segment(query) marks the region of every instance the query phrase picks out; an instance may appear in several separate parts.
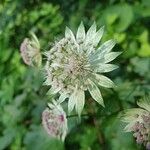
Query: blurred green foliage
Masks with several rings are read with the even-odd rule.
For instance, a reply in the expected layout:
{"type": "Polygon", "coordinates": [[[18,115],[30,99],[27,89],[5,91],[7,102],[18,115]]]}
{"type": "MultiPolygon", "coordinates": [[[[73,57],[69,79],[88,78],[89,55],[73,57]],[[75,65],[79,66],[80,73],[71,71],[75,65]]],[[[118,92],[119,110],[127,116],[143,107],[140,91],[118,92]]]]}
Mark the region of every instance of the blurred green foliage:
{"type": "MultiPolygon", "coordinates": [[[[150,17],[150,1],[148,0],[93,0],[50,0],[0,0],[0,117],[0,150],[6,149],[13,150],[65,150],[63,149],[73,150],[142,150],[142,146],[137,146],[131,134],[123,132],[123,126],[117,117],[120,111],[132,107],[136,107],[136,100],[137,100],[150,92],[150,17]],[[64,34],[64,30],[66,25],[71,27],[74,31],[82,20],[88,29],[95,19],[99,27],[105,25],[106,31],[102,42],[112,38],[116,39],[118,43],[113,50],[120,51],[124,53],[117,59],[116,63],[120,65],[119,69],[107,75],[111,77],[115,82],[117,86],[115,89],[111,90],[102,89],[102,93],[107,107],[103,108],[97,104],[93,104],[90,109],[94,109],[96,116],[83,117],[81,124],[74,118],[68,118],[69,122],[69,133],[64,144],[59,141],[50,139],[41,126],[41,113],[45,107],[47,102],[51,100],[46,94],[48,87],[42,86],[43,78],[40,72],[32,68],[28,68],[23,62],[20,56],[19,50],[20,44],[30,31],[35,32],[40,41],[43,52],[51,46],[52,42],[58,39],[64,34]]],[[[86,113],[90,106],[86,105],[83,113],[86,113]]]]}

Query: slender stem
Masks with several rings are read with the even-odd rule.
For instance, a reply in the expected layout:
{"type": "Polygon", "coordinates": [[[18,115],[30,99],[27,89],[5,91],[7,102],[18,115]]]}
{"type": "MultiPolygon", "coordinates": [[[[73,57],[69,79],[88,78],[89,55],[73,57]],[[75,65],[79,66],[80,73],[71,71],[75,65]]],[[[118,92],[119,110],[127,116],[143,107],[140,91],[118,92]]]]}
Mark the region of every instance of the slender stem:
{"type": "Polygon", "coordinates": [[[93,123],[97,130],[97,134],[98,138],[100,144],[103,145],[104,143],[104,137],[100,130],[99,124],[98,123],[95,117],[93,119],[93,123]]]}
{"type": "MultiPolygon", "coordinates": [[[[93,116],[92,119],[92,123],[95,127],[97,131],[97,136],[99,143],[102,147],[102,149],[104,149],[105,139],[105,138],[102,132],[101,133],[99,122],[97,120],[96,116],[93,116]]],[[[93,114],[96,114],[95,110],[93,109],[95,106],[95,102],[94,104],[92,99],[89,99],[89,104],[88,102],[89,106],[89,110],[88,111],[93,114]],[[90,106],[93,105],[93,107],[90,106]]]]}
{"type": "MultiPolygon", "coordinates": [[[[72,115],[68,115],[67,118],[78,117],[78,114],[74,114],[72,115]]],[[[92,116],[96,115],[94,114],[82,114],[81,117],[92,116]]]]}
{"type": "MultiPolygon", "coordinates": [[[[99,116],[97,117],[104,117],[100,115],[99,115],[92,113],[94,114],[90,113],[87,113],[89,114],[82,114],[81,117],[87,117],[85,116],[92,117],[94,116],[95,117],[99,116]]],[[[118,114],[120,111],[119,109],[118,111],[114,112],[111,114],[106,114],[106,117],[110,117],[110,116],[118,114]]],[[[67,115],[67,118],[78,117],[78,114],[74,114],[72,115],[67,115]]]]}

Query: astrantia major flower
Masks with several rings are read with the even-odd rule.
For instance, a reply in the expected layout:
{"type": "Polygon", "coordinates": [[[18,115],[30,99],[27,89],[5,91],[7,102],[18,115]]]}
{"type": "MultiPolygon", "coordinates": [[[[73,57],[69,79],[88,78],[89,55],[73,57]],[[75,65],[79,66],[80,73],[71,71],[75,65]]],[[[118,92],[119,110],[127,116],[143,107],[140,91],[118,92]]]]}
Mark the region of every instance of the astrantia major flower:
{"type": "Polygon", "coordinates": [[[67,98],[69,98],[68,105],[68,109],[70,113],[74,107],[79,115],[80,115],[85,103],[85,92],[87,89],[90,93],[93,99],[103,106],[104,104],[102,96],[98,86],[102,86],[108,88],[114,87],[114,83],[108,78],[101,74],[112,71],[117,68],[117,66],[109,63],[117,57],[121,52],[111,52],[111,50],[115,44],[115,40],[110,40],[104,43],[100,46],[97,45],[102,37],[104,30],[104,26],[97,31],[95,22],[86,33],[83,23],[81,23],[77,31],[76,37],[73,33],[67,26],[65,32],[65,37],[60,40],[61,41],[56,42],[54,46],[46,53],[47,61],[45,66],[46,78],[45,84],[51,86],[50,92],[55,93],[59,92],[60,94],[59,102],[63,102],[67,98]]]}
{"type": "Polygon", "coordinates": [[[40,45],[38,40],[35,34],[33,33],[31,33],[32,38],[31,39],[27,38],[25,38],[21,45],[20,50],[22,58],[24,62],[25,63],[30,66],[35,66],[39,67],[41,65],[42,59],[40,52],[40,45]]]}
{"type": "Polygon", "coordinates": [[[52,137],[54,137],[62,140],[63,142],[65,138],[67,133],[68,128],[67,125],[67,121],[66,114],[61,106],[62,105],[60,105],[55,101],[52,102],[54,103],[48,103],[48,107],[43,111],[42,116],[42,123],[44,128],[48,134],[52,137]]]}
{"type": "Polygon", "coordinates": [[[125,131],[128,132],[133,132],[133,136],[136,138],[136,142],[140,144],[144,144],[148,150],[150,150],[150,99],[147,97],[144,98],[146,99],[139,101],[137,104],[142,108],[136,108],[130,109],[125,111],[122,121],[127,123],[126,128],[125,126],[125,131]]]}

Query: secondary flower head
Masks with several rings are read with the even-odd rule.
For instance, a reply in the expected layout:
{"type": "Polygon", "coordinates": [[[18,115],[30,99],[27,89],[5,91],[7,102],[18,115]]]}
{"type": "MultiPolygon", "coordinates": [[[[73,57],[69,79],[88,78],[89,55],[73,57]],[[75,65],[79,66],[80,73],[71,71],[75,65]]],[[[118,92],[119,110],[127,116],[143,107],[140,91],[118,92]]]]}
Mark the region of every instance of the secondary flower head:
{"type": "Polygon", "coordinates": [[[39,67],[41,65],[42,59],[40,52],[40,45],[38,40],[35,34],[33,33],[31,33],[32,39],[31,37],[31,41],[29,38],[25,38],[21,45],[20,50],[22,58],[24,62],[25,63],[30,66],[37,66],[39,67]]]}
{"type": "Polygon", "coordinates": [[[52,102],[54,103],[48,103],[48,108],[45,109],[42,114],[42,122],[43,126],[46,131],[51,137],[55,137],[62,140],[63,142],[65,138],[67,133],[67,121],[66,114],[61,106],[55,101],[52,102]]]}
{"type": "Polygon", "coordinates": [[[101,73],[109,72],[117,68],[117,66],[109,63],[117,57],[121,52],[110,52],[112,48],[116,45],[114,40],[110,40],[104,43],[100,46],[97,45],[102,37],[104,30],[104,26],[97,31],[95,22],[86,33],[83,23],[81,23],[77,31],[76,36],[67,26],[65,32],[65,37],[60,40],[61,41],[56,42],[54,46],[46,53],[47,61],[45,66],[46,78],[45,85],[51,85],[50,93],[55,93],[59,92],[60,96],[59,101],[62,102],[67,98],[69,98],[68,105],[68,109],[70,113],[74,107],[79,115],[80,115],[85,103],[85,96],[84,91],[88,90],[90,93],[93,99],[103,106],[104,106],[103,100],[98,85],[108,88],[114,87],[114,83],[108,78],[101,73]]]}
{"type": "Polygon", "coordinates": [[[122,121],[127,123],[126,128],[125,126],[125,131],[128,132],[133,132],[133,136],[136,138],[136,142],[140,144],[144,144],[148,150],[150,150],[150,99],[147,97],[144,98],[146,99],[139,101],[137,104],[142,108],[136,108],[130,109],[126,111],[125,112],[122,121]]]}

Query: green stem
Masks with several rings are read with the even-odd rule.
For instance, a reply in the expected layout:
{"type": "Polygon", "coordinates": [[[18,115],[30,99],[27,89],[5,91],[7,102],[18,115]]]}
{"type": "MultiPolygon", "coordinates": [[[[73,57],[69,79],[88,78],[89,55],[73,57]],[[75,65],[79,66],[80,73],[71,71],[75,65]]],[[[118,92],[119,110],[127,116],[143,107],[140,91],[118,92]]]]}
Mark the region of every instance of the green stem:
{"type": "MultiPolygon", "coordinates": [[[[88,117],[93,116],[96,114],[82,114],[81,117],[83,117],[90,116],[88,117]]],[[[78,117],[78,114],[74,114],[72,115],[68,115],[67,118],[78,117]]]]}

